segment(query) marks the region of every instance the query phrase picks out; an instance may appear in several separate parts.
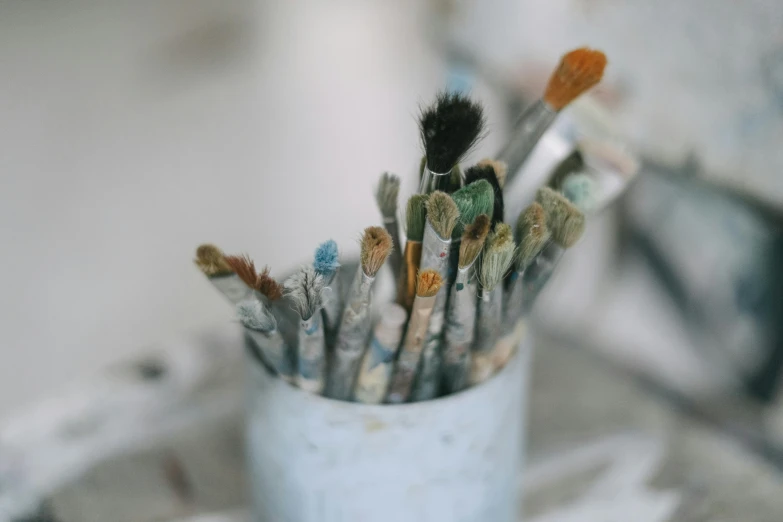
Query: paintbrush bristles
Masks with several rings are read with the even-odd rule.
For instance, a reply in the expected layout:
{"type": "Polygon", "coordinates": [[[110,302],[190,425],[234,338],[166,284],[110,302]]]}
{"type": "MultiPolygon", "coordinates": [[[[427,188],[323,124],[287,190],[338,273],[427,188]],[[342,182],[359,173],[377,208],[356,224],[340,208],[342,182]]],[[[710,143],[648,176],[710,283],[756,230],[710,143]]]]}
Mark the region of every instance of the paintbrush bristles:
{"type": "Polygon", "coordinates": [[[244,254],[237,256],[226,256],[225,261],[247,286],[253,289],[257,289],[257,282],[258,276],[252,259],[246,254],[244,254]]]}
{"type": "Polygon", "coordinates": [[[453,230],[456,225],[460,215],[456,204],[452,198],[446,193],[440,191],[436,191],[430,194],[425,205],[428,219],[432,227],[439,237],[443,239],[450,239],[452,235],[453,230]]]}
{"type": "Polygon", "coordinates": [[[541,204],[546,215],[547,225],[552,235],[552,239],[563,248],[569,248],[578,241],[584,231],[585,223],[584,214],[561,194],[547,187],[542,187],[537,191],[536,201],[541,204]]]}
{"type": "Polygon", "coordinates": [[[520,214],[516,224],[516,237],[519,249],[516,259],[516,270],[524,270],[540,252],[549,240],[551,235],[546,222],[546,215],[544,209],[538,202],[533,202],[525,211],[520,214]]]}
{"type": "Polygon", "coordinates": [[[258,276],[256,285],[256,289],[270,301],[275,301],[281,298],[283,294],[283,286],[269,275],[270,270],[266,266],[263,271],[258,276]]]}
{"type": "Polygon", "coordinates": [[[427,195],[421,194],[414,194],[408,201],[406,207],[406,236],[409,241],[416,241],[421,242],[423,238],[426,216],[426,207],[427,195]]]}
{"type": "Polygon", "coordinates": [[[456,240],[461,238],[465,227],[473,222],[479,214],[485,214],[489,216],[493,216],[494,202],[494,190],[491,184],[487,181],[483,179],[469,184],[450,195],[456,204],[460,214],[459,220],[452,233],[452,239],[456,240]]]}
{"type": "Polygon", "coordinates": [[[313,265],[314,269],[326,279],[330,279],[340,266],[339,259],[339,250],[336,242],[330,239],[319,245],[315,252],[313,265]]]}
{"type": "Polygon", "coordinates": [[[502,280],[509,269],[513,261],[515,253],[515,244],[513,238],[513,234],[510,225],[503,223],[498,223],[494,231],[490,233],[487,239],[485,250],[481,258],[478,274],[479,281],[483,289],[490,292],[495,289],[502,280]]]}
{"type": "Polygon", "coordinates": [[[400,180],[398,176],[388,172],[384,172],[381,177],[376,193],[376,200],[382,215],[385,219],[394,217],[397,211],[398,203],[398,197],[400,185],[400,180]]]}
{"type": "Polygon", "coordinates": [[[504,187],[507,175],[508,168],[506,163],[502,161],[487,158],[478,162],[477,165],[479,167],[491,167],[495,175],[499,185],[502,189],[504,187]]]}
{"type": "Polygon", "coordinates": [[[603,52],[587,48],[579,48],[564,55],[549,81],[544,96],[544,101],[556,111],[559,111],[580,95],[601,81],[607,60],[603,52]]]}
{"type": "Polygon", "coordinates": [[[461,94],[455,93],[440,92],[437,96],[434,104],[422,110],[419,120],[420,135],[426,158],[426,165],[429,170],[439,174],[447,174],[479,139],[485,123],[482,105],[473,102],[467,97],[461,94]]]}
{"type": "Polygon", "coordinates": [[[392,250],[392,239],[388,232],[382,227],[368,227],[364,231],[360,247],[360,259],[362,268],[365,274],[370,277],[374,277],[378,272],[392,250]]]}
{"type": "Polygon", "coordinates": [[[481,214],[475,219],[473,223],[465,227],[465,232],[463,233],[459,251],[458,268],[463,269],[472,265],[480,253],[483,247],[490,229],[490,220],[487,215],[481,214]]]}
{"type": "Polygon", "coordinates": [[[324,278],[313,267],[303,267],[300,271],[291,276],[285,281],[284,286],[288,298],[292,301],[295,310],[300,316],[304,320],[310,319],[322,306],[322,293],[325,286],[324,278]]]}
{"type": "Polygon", "coordinates": [[[256,299],[248,299],[237,304],[236,310],[238,318],[241,324],[246,327],[255,330],[266,332],[274,330],[277,326],[275,318],[267,308],[261,302],[256,299]]]}
{"type": "Polygon", "coordinates": [[[226,263],[224,254],[217,246],[210,244],[201,244],[196,251],[196,258],[194,262],[203,273],[208,276],[213,276],[228,275],[234,273],[233,269],[226,263]]]}
{"type": "Polygon", "coordinates": [[[440,289],[442,284],[442,278],[438,271],[433,269],[428,269],[426,270],[420,271],[417,277],[416,291],[416,295],[420,297],[431,297],[436,295],[440,289]]]}

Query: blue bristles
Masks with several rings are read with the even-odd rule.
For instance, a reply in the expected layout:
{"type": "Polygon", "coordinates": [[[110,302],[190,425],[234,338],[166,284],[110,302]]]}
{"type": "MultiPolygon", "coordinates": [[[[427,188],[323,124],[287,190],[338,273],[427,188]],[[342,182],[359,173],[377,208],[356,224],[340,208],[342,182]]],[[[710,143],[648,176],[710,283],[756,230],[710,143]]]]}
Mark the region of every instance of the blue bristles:
{"type": "Polygon", "coordinates": [[[334,240],[329,240],[319,245],[315,252],[313,268],[327,280],[331,278],[340,266],[339,259],[339,254],[337,244],[334,240]]]}

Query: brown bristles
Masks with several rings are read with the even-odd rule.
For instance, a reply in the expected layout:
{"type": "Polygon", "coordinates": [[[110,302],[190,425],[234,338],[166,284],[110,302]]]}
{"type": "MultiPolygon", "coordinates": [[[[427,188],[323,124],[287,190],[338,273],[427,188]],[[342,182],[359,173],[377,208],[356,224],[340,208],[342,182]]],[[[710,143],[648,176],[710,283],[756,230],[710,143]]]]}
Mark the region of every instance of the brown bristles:
{"type": "Polygon", "coordinates": [[[603,52],[587,48],[579,48],[564,55],[549,81],[544,96],[544,101],[556,111],[559,111],[572,102],[576,98],[595,85],[601,80],[607,61],[606,57],[603,52]]]}
{"type": "Polygon", "coordinates": [[[488,166],[493,168],[497,180],[500,187],[504,188],[505,183],[507,175],[508,168],[506,163],[499,160],[495,160],[487,158],[480,161],[476,164],[480,167],[484,167],[488,166]]]}
{"type": "Polygon", "coordinates": [[[460,246],[458,266],[461,270],[472,265],[480,253],[483,247],[490,228],[491,221],[487,215],[482,214],[476,217],[473,223],[465,227],[460,246]]]}
{"type": "Polygon", "coordinates": [[[388,232],[382,227],[368,227],[365,230],[361,240],[360,249],[360,258],[362,268],[366,276],[374,277],[380,269],[390,253],[393,247],[392,239],[388,232]]]}
{"type": "Polygon", "coordinates": [[[441,287],[442,283],[442,278],[438,271],[433,269],[428,269],[419,272],[417,279],[416,291],[416,295],[420,297],[431,297],[436,295],[441,287]]]}
{"type": "Polygon", "coordinates": [[[217,246],[210,244],[201,244],[196,251],[196,258],[194,261],[201,271],[208,276],[220,276],[232,274],[234,273],[233,269],[226,263],[223,252],[217,246]]]}
{"type": "Polygon", "coordinates": [[[256,289],[257,279],[257,273],[253,262],[248,255],[244,254],[239,256],[225,256],[225,261],[247,286],[252,289],[256,289]]]}
{"type": "Polygon", "coordinates": [[[270,270],[269,267],[264,267],[263,271],[257,276],[256,289],[270,301],[275,301],[279,299],[283,296],[283,285],[269,275],[270,270]]]}

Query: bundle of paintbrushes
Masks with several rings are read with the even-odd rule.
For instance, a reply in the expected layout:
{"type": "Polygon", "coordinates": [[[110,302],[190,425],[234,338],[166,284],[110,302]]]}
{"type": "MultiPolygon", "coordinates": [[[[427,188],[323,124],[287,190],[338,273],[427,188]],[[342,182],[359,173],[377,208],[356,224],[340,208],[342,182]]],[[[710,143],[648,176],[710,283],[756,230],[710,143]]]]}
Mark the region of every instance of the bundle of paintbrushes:
{"type": "MultiPolygon", "coordinates": [[[[343,274],[337,245],[330,239],[316,249],[313,261],[279,284],[266,268],[259,273],[248,256],[225,256],[216,246],[204,245],[197,250],[196,265],[237,308],[238,317],[256,348],[256,353],[269,369],[304,390],[342,400],[376,404],[421,401],[456,392],[485,381],[505,365],[522,335],[524,319],[565,251],[579,239],[586,223],[582,210],[564,195],[548,187],[539,189],[534,203],[513,219],[514,226],[504,222],[504,188],[561,109],[600,80],[606,61],[601,52],[581,48],[565,55],[555,71],[543,97],[523,117],[501,157],[509,163],[487,159],[463,170],[459,163],[484,135],[484,109],[464,95],[442,93],[420,114],[419,127],[424,153],[420,171],[419,191],[404,203],[403,235],[398,220],[400,179],[384,172],[375,193],[383,226],[366,227],[360,239],[360,260],[353,274],[343,274]],[[385,268],[396,278],[396,299],[372,306],[374,281],[385,268]]],[[[588,186],[575,180],[563,186],[580,188],[564,192],[584,198],[588,186]]]]}

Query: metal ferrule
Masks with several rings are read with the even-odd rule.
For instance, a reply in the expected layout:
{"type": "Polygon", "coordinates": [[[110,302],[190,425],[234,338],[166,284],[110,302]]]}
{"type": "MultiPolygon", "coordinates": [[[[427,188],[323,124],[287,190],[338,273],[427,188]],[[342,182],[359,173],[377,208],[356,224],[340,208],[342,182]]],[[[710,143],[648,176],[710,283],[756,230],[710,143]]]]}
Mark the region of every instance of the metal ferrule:
{"type": "Polygon", "coordinates": [[[324,391],[325,373],[325,344],[324,331],[320,313],[316,313],[311,317],[300,322],[298,337],[299,341],[298,350],[296,383],[300,388],[313,393],[320,394],[324,391]]]}
{"type": "Polygon", "coordinates": [[[536,299],[544,287],[551,277],[559,261],[566,250],[553,241],[550,241],[547,245],[525,271],[522,281],[523,283],[521,312],[523,316],[529,314],[536,299]]]}
{"type": "Polygon", "coordinates": [[[506,163],[508,167],[506,186],[510,186],[522,166],[542,136],[555,120],[558,113],[540,98],[525,110],[517,122],[508,142],[498,155],[497,159],[506,163]]]}
{"type": "Polygon", "coordinates": [[[358,267],[351,288],[340,326],[335,347],[333,368],[330,372],[327,395],[336,399],[346,400],[350,399],[362,355],[365,349],[370,327],[370,313],[371,291],[372,285],[375,279],[365,274],[361,267],[358,267]]]}
{"type": "Polygon", "coordinates": [[[436,173],[430,170],[428,166],[425,165],[421,178],[419,190],[419,194],[428,194],[438,190],[448,192],[450,181],[450,171],[443,173],[436,173]]]}

